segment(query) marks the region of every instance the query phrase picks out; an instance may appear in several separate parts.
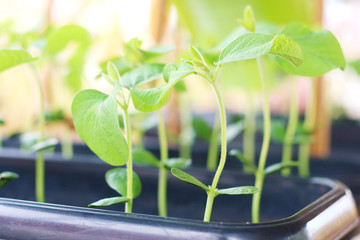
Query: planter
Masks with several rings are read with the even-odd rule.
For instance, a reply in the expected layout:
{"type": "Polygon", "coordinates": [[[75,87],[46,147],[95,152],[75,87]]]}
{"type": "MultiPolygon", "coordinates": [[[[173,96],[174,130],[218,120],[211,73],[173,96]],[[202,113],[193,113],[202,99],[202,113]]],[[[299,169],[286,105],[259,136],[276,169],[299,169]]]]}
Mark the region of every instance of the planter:
{"type": "MultiPolygon", "coordinates": [[[[0,167],[19,173],[20,178],[0,190],[0,196],[5,197],[0,199],[0,238],[11,239],[127,239],[317,239],[338,239],[344,236],[357,225],[357,210],[350,191],[342,184],[336,181],[320,178],[314,178],[307,180],[295,178],[286,179],[276,176],[269,177],[264,189],[261,210],[261,224],[249,224],[251,196],[220,196],[216,198],[211,223],[204,223],[200,220],[204,211],[206,195],[200,190],[169,176],[168,196],[169,218],[157,217],[156,198],[157,169],[139,168],[135,169],[142,181],[143,191],[139,197],[134,200],[134,214],[122,214],[123,206],[118,205],[108,208],[116,211],[84,208],[87,204],[104,197],[117,196],[115,192],[105,185],[104,174],[110,167],[103,164],[82,164],[78,162],[63,162],[49,161],[46,165],[46,198],[48,202],[57,204],[44,204],[15,199],[34,200],[33,161],[26,159],[10,159],[0,158],[0,167]]],[[[232,172],[225,172],[220,181],[221,187],[253,184],[253,178],[232,172]]],[[[190,169],[189,172],[206,183],[210,182],[213,174],[205,171],[190,169]]]]}

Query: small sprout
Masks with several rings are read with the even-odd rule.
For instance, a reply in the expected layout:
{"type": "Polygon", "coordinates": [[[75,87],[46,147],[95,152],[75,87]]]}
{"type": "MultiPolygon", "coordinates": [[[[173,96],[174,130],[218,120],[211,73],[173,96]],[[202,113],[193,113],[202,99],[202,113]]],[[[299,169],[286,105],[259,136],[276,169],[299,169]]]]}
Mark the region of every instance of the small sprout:
{"type": "Polygon", "coordinates": [[[273,164],[265,168],[264,173],[267,176],[275,173],[287,168],[296,167],[300,166],[299,165],[299,163],[294,161],[290,161],[290,162],[283,163],[283,162],[273,164]]]}
{"type": "Polygon", "coordinates": [[[113,197],[109,198],[105,198],[92,203],[87,206],[90,207],[100,207],[109,206],[111,205],[125,203],[129,201],[131,199],[124,197],[113,197]]]}
{"type": "Polygon", "coordinates": [[[59,142],[58,139],[54,138],[52,138],[41,142],[37,143],[31,147],[31,151],[34,152],[44,151],[44,150],[55,147],[59,142]]]}
{"type": "Polygon", "coordinates": [[[0,175],[0,188],[3,187],[8,184],[15,179],[19,178],[19,175],[13,172],[7,171],[3,172],[1,172],[0,175]]]}

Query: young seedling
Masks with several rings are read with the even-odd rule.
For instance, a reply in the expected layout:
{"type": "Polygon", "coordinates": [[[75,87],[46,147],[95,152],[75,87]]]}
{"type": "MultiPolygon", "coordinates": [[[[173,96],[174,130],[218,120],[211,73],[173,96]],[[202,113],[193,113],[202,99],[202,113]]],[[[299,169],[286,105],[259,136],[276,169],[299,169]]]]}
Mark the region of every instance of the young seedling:
{"type": "Polygon", "coordinates": [[[7,171],[3,172],[1,172],[0,175],[0,188],[1,188],[8,184],[12,181],[18,178],[19,176],[19,175],[13,172],[7,171]]]}
{"type": "MultiPolygon", "coordinates": [[[[270,109],[269,105],[268,96],[267,81],[265,77],[265,72],[261,57],[267,55],[272,55],[279,56],[283,61],[293,65],[298,66],[303,62],[303,56],[300,46],[295,41],[283,34],[272,36],[265,34],[250,32],[238,37],[226,46],[222,51],[216,64],[219,65],[231,62],[252,59],[256,59],[258,65],[262,88],[263,100],[264,132],[263,140],[258,167],[255,173],[256,177],[254,186],[261,190],[254,194],[252,206],[252,218],[254,223],[259,222],[260,203],[263,184],[266,175],[269,175],[265,171],[266,160],[269,148],[270,139],[271,123],[270,109]]],[[[253,21],[253,24],[247,24],[250,26],[255,25],[254,17],[250,18],[248,16],[246,21],[253,21]]],[[[277,167],[274,169],[280,169],[284,166],[277,167]]]]}
{"type": "MultiPolygon", "coordinates": [[[[304,24],[295,22],[287,25],[280,33],[291,37],[301,48],[304,55],[304,63],[298,67],[294,67],[287,62],[280,58],[275,56],[274,60],[289,74],[302,76],[315,77],[322,75],[336,68],[344,69],[345,65],[345,60],[340,46],[337,40],[333,34],[327,30],[313,31],[304,24]]],[[[306,108],[305,119],[301,131],[296,134],[296,129],[299,129],[298,124],[298,109],[295,78],[292,79],[292,98],[290,103],[290,107],[288,124],[283,141],[283,149],[282,162],[287,164],[291,159],[293,144],[300,144],[299,153],[299,175],[302,177],[310,177],[309,164],[309,158],[311,138],[311,133],[315,130],[316,100],[316,93],[313,86],[309,103],[306,108]]],[[[283,174],[287,176],[291,173],[286,169],[283,174]]],[[[317,81],[314,79],[314,83],[317,81]]]]}
{"type": "MultiPolygon", "coordinates": [[[[256,193],[259,189],[255,187],[249,186],[244,186],[225,189],[218,189],[217,186],[226,161],[227,146],[226,131],[227,128],[226,123],[226,116],[225,109],[221,95],[218,86],[218,80],[221,67],[221,64],[218,65],[215,71],[212,71],[204,59],[203,55],[194,47],[190,47],[190,53],[192,60],[187,62],[193,66],[193,72],[204,79],[209,83],[213,90],[215,94],[218,104],[218,108],[221,124],[221,155],[218,167],[212,182],[211,186],[207,186],[195,178],[188,174],[178,169],[174,168],[171,171],[173,175],[181,180],[196,186],[204,190],[207,194],[207,199],[205,211],[203,220],[206,222],[210,222],[211,216],[213,203],[216,196],[223,194],[235,195],[252,194],[256,193]]],[[[176,74],[176,71],[173,73],[176,74]]]]}
{"type": "MultiPolygon", "coordinates": [[[[45,121],[44,100],[43,89],[37,72],[34,65],[30,67],[34,71],[34,75],[38,86],[40,110],[39,114],[38,125],[40,136],[37,144],[33,146],[33,151],[36,152],[36,164],[35,176],[36,174],[35,184],[36,200],[39,202],[45,202],[44,175],[45,174],[44,163],[43,150],[53,146],[57,144],[57,141],[52,139],[48,140],[45,139],[45,121]]],[[[0,72],[1,72],[18,65],[32,62],[38,59],[32,57],[29,53],[23,50],[0,50],[0,72]]]]}

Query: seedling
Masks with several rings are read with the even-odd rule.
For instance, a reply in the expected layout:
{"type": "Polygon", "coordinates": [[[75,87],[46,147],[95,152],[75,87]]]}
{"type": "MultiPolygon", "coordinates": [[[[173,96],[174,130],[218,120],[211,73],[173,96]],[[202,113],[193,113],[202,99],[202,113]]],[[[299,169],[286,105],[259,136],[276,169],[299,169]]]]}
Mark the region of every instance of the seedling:
{"type": "Polygon", "coordinates": [[[6,171],[5,172],[1,172],[0,175],[0,188],[1,188],[8,184],[15,179],[17,179],[19,177],[18,174],[14,173],[15,172],[6,171]]]}
{"type": "MultiPolygon", "coordinates": [[[[33,151],[36,152],[36,174],[35,184],[36,200],[39,202],[45,202],[44,177],[44,163],[43,150],[53,146],[57,144],[57,140],[45,140],[45,121],[44,100],[43,89],[37,72],[35,66],[31,66],[38,85],[40,110],[39,115],[38,125],[40,136],[37,144],[33,147],[33,151]]],[[[33,57],[29,53],[23,50],[0,50],[0,72],[4,71],[18,65],[32,62],[38,59],[33,57]]]]}

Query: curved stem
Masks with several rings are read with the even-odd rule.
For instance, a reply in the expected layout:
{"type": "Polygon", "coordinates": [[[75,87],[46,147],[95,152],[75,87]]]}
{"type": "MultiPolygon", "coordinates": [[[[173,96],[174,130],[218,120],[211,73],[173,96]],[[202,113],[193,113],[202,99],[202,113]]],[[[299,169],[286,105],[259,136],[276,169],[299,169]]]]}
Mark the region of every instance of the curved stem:
{"type": "Polygon", "coordinates": [[[262,88],[263,100],[263,106],[264,128],[264,134],[261,151],[260,156],[258,169],[256,175],[255,183],[255,187],[260,188],[259,192],[258,192],[253,195],[252,206],[252,221],[257,224],[260,220],[260,206],[262,190],[265,176],[264,171],[266,163],[269,147],[270,142],[271,126],[271,118],[269,101],[268,96],[267,84],[266,80],[264,76],[264,67],[261,58],[258,58],[257,60],[260,76],[262,88]]]}
{"type": "MultiPolygon", "coordinates": [[[[253,93],[251,90],[247,91],[248,95],[247,100],[248,98],[248,102],[245,115],[245,126],[243,138],[243,147],[244,155],[247,160],[252,163],[255,163],[255,145],[256,123],[256,111],[254,108],[254,97],[253,93]]],[[[251,173],[252,171],[248,167],[244,166],[244,172],[247,173],[251,173]]]]}
{"type": "Polygon", "coordinates": [[[160,144],[160,149],[161,161],[162,165],[159,169],[158,188],[158,207],[159,215],[165,217],[167,216],[167,182],[168,170],[165,166],[165,164],[168,160],[168,149],[166,132],[164,120],[161,110],[157,110],[158,116],[158,132],[160,144]]]}
{"type": "MultiPolygon", "coordinates": [[[[45,167],[43,152],[39,150],[36,154],[35,173],[35,184],[36,200],[39,202],[45,202],[45,189],[44,185],[45,167]]],[[[42,84],[39,76],[34,66],[31,66],[32,71],[33,70],[36,81],[38,87],[39,95],[39,102],[40,106],[39,110],[38,129],[39,129],[40,137],[38,141],[40,142],[44,141],[45,137],[45,113],[44,98],[44,94],[42,84]]]]}
{"type": "MultiPolygon", "coordinates": [[[[316,97],[315,84],[316,84],[315,80],[313,80],[313,84],[311,90],[311,95],[306,107],[305,118],[304,122],[303,127],[306,131],[311,132],[315,128],[316,110],[316,97]]],[[[309,177],[310,175],[309,165],[310,155],[310,144],[308,143],[303,143],[305,144],[300,144],[299,149],[299,156],[298,154],[299,162],[299,176],[305,178],[309,177]]]]}
{"type": "MultiPolygon", "coordinates": [[[[289,114],[288,124],[287,127],[283,144],[282,159],[282,163],[288,163],[291,161],[292,155],[293,140],[296,132],[296,130],[298,123],[298,114],[299,110],[298,105],[298,98],[296,86],[296,79],[292,77],[291,82],[291,96],[289,114]]],[[[286,168],[282,170],[282,175],[284,176],[288,176],[292,173],[290,168],[286,168]]]]}
{"type": "Polygon", "coordinates": [[[215,81],[214,83],[211,84],[216,96],[218,104],[221,123],[221,155],[218,167],[214,176],[212,184],[208,192],[206,207],[204,215],[204,220],[205,222],[209,222],[211,217],[212,207],[214,199],[216,195],[216,190],[218,182],[226,162],[227,150],[226,127],[226,116],[225,109],[222,98],[217,85],[215,81]]]}
{"type": "Polygon", "coordinates": [[[126,213],[130,213],[132,212],[133,198],[133,192],[132,194],[133,186],[133,170],[132,155],[131,134],[130,118],[129,117],[127,106],[126,106],[124,107],[123,108],[123,117],[125,129],[125,133],[128,146],[128,152],[129,152],[127,164],[127,193],[126,197],[130,199],[125,205],[125,211],[126,213]]]}

